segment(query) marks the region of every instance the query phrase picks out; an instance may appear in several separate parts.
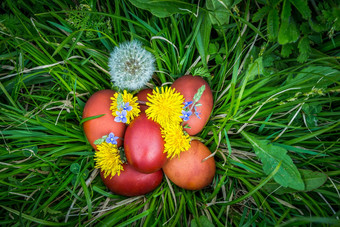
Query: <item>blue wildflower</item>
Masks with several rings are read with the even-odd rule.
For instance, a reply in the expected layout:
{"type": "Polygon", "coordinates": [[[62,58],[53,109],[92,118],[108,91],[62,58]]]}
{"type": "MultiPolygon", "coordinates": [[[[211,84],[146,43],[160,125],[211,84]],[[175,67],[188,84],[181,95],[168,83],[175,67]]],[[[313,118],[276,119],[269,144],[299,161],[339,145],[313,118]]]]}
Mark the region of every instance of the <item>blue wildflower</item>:
{"type": "Polygon", "coordinates": [[[195,105],[194,107],[195,112],[194,110],[194,112],[197,117],[197,118],[202,119],[199,117],[199,113],[200,115],[201,113],[197,111],[197,107],[195,105]]]}
{"type": "Polygon", "coordinates": [[[119,122],[126,123],[127,121],[127,117],[126,119],[127,113],[127,111],[126,110],[122,110],[122,112],[116,111],[117,117],[116,116],[114,120],[117,122],[119,122]]]}
{"type": "Polygon", "coordinates": [[[106,137],[106,142],[109,143],[116,144],[117,146],[117,139],[118,139],[120,138],[113,135],[115,134],[111,132],[107,138],[106,137]]]}
{"type": "Polygon", "coordinates": [[[192,113],[193,112],[189,111],[182,110],[182,116],[179,116],[184,120],[182,121],[186,121],[189,120],[189,116],[190,117],[192,113]]]}
{"type": "Polygon", "coordinates": [[[185,105],[184,108],[190,107],[188,106],[190,105],[194,102],[192,101],[186,102],[186,101],[183,103],[185,105]]]}
{"type": "Polygon", "coordinates": [[[123,110],[130,111],[132,110],[132,106],[129,105],[129,102],[124,103],[126,104],[123,103],[121,107],[123,110]]]}

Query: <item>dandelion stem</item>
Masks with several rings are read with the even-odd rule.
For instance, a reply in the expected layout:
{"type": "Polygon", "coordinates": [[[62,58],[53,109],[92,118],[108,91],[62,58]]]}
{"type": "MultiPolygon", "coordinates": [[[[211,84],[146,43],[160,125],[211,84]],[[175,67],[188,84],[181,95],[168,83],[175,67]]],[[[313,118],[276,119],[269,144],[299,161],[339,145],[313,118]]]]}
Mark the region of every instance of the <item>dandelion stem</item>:
{"type": "Polygon", "coordinates": [[[138,101],[140,100],[136,101],[137,103],[141,104],[146,105],[147,102],[145,101],[138,101]]]}
{"type": "Polygon", "coordinates": [[[190,141],[195,140],[197,140],[203,143],[206,141],[200,137],[196,136],[189,136],[190,140],[190,141]]]}

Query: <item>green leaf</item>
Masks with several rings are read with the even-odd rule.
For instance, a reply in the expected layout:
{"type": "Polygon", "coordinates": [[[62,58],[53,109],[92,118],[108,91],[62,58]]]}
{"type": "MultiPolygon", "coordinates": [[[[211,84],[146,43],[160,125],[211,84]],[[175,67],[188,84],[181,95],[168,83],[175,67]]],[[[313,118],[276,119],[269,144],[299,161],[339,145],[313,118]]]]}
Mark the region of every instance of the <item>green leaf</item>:
{"type": "Polygon", "coordinates": [[[267,20],[267,31],[269,39],[269,40],[273,41],[277,39],[279,28],[279,13],[277,9],[276,8],[272,8],[274,9],[271,9],[268,15],[267,20]]]}
{"type": "Polygon", "coordinates": [[[279,44],[283,45],[284,44],[295,42],[297,41],[300,35],[297,25],[293,18],[290,18],[289,22],[287,23],[281,23],[281,25],[278,36],[278,40],[279,44]]]}
{"type": "MultiPolygon", "coordinates": [[[[308,150],[306,149],[293,146],[290,146],[285,144],[273,143],[273,144],[277,146],[282,147],[287,150],[290,151],[302,154],[306,154],[320,156],[327,156],[326,154],[319,152],[308,150]]],[[[304,105],[306,105],[305,103],[304,105]]]]}
{"type": "Polygon", "coordinates": [[[243,94],[245,90],[248,80],[253,80],[256,75],[259,75],[263,73],[263,68],[262,57],[260,57],[256,59],[255,62],[251,63],[248,67],[247,71],[243,80],[242,81],[241,85],[241,89],[237,98],[234,110],[234,114],[236,114],[238,110],[239,109],[243,94]]]}
{"type": "Polygon", "coordinates": [[[326,181],[328,177],[327,175],[321,172],[317,172],[309,170],[299,170],[301,174],[305,184],[305,191],[311,191],[318,188],[323,185],[326,181]]]}
{"type": "Polygon", "coordinates": [[[267,15],[271,8],[267,5],[265,6],[260,9],[253,15],[252,20],[253,22],[257,22],[262,19],[267,15]]]}
{"type": "Polygon", "coordinates": [[[337,81],[340,75],[339,71],[330,67],[320,66],[310,66],[306,68],[305,68],[298,73],[293,79],[294,80],[301,80],[300,84],[304,84],[307,82],[311,84],[315,84],[317,88],[325,88],[330,85],[337,81]]]}
{"type": "Polygon", "coordinates": [[[309,9],[307,0],[290,0],[290,1],[301,14],[304,19],[309,19],[311,16],[311,10],[309,9]]]}
{"type": "Polygon", "coordinates": [[[203,215],[198,218],[200,219],[195,220],[197,219],[193,219],[191,222],[191,227],[197,227],[201,226],[208,227],[214,227],[214,224],[205,216],[203,215]],[[197,222],[198,220],[199,224],[197,222]]]}
{"type": "Polygon", "coordinates": [[[322,106],[317,104],[313,104],[315,105],[305,103],[302,108],[303,111],[307,114],[316,114],[321,112],[322,110],[322,106]]]}
{"type": "Polygon", "coordinates": [[[284,1],[283,7],[281,15],[281,25],[279,30],[278,39],[279,44],[283,45],[289,43],[294,42],[298,40],[300,34],[296,24],[294,20],[291,16],[291,9],[290,2],[288,0],[284,1]]]}
{"type": "Polygon", "coordinates": [[[304,141],[317,136],[321,134],[326,133],[327,131],[331,131],[334,128],[338,127],[340,124],[340,122],[337,122],[327,127],[317,131],[311,132],[313,133],[308,133],[305,135],[289,140],[284,142],[285,144],[290,145],[298,143],[302,141],[304,141]]]}
{"type": "Polygon", "coordinates": [[[138,214],[128,218],[127,220],[123,222],[118,225],[117,226],[117,227],[130,226],[138,220],[151,214],[153,210],[154,209],[149,209],[141,213],[138,213],[138,214]]]}
{"type": "Polygon", "coordinates": [[[301,33],[307,36],[308,35],[311,33],[311,29],[309,24],[308,22],[304,22],[300,25],[300,29],[301,33]]]}
{"type": "MultiPolygon", "coordinates": [[[[322,186],[326,181],[328,177],[327,175],[321,172],[317,172],[309,170],[300,169],[299,171],[301,175],[305,185],[305,187],[304,191],[306,192],[314,190],[322,186]]],[[[290,188],[280,188],[279,189],[280,185],[274,182],[269,182],[262,188],[266,190],[266,191],[271,192],[275,191],[276,194],[280,194],[291,193],[297,192],[298,191],[290,188]]]]}
{"type": "Polygon", "coordinates": [[[202,95],[205,90],[205,85],[202,85],[197,91],[193,98],[193,102],[195,103],[199,101],[202,95]]]}
{"type": "Polygon", "coordinates": [[[215,61],[217,65],[218,65],[222,64],[224,60],[223,61],[223,57],[219,54],[217,56],[216,54],[215,61]]]}
{"type": "Polygon", "coordinates": [[[328,30],[329,29],[327,25],[326,27],[326,24],[318,23],[320,22],[316,21],[312,18],[310,18],[309,21],[308,20],[310,26],[312,30],[318,33],[320,33],[328,30]]]}
{"type": "Polygon", "coordinates": [[[290,56],[294,48],[295,47],[291,44],[284,44],[286,45],[282,45],[281,52],[282,57],[286,57],[285,58],[290,56]]]}
{"type": "Polygon", "coordinates": [[[106,135],[103,136],[103,137],[96,140],[94,142],[95,145],[99,145],[105,141],[108,136],[106,135]]]}
{"type": "Polygon", "coordinates": [[[317,105],[317,104],[314,105],[305,103],[302,108],[302,111],[305,113],[306,117],[306,122],[308,126],[309,127],[311,128],[317,126],[317,122],[318,120],[316,116],[316,114],[320,113],[322,109],[321,105],[317,105]]]}
{"type": "Polygon", "coordinates": [[[151,0],[129,0],[130,2],[138,8],[149,11],[154,15],[161,18],[170,16],[170,15],[178,13],[187,13],[189,12],[196,13],[196,6],[187,2],[178,0],[163,0],[159,1],[151,0]]]}
{"type": "Polygon", "coordinates": [[[17,36],[23,35],[25,30],[20,22],[17,17],[11,14],[1,14],[0,17],[1,29],[7,32],[9,31],[11,33],[17,36]]]}
{"type": "Polygon", "coordinates": [[[116,199],[121,197],[121,196],[113,194],[104,190],[99,187],[94,185],[92,188],[94,192],[97,192],[102,195],[106,197],[116,199]]]}
{"type": "Polygon", "coordinates": [[[43,210],[45,217],[47,213],[50,214],[55,215],[60,214],[63,212],[56,210],[54,210],[47,206],[43,209],[43,210]]]}
{"type": "Polygon", "coordinates": [[[209,19],[207,19],[207,14],[205,13],[200,13],[198,18],[197,21],[197,26],[199,26],[199,28],[195,41],[197,48],[202,60],[204,66],[207,66],[207,58],[210,40],[211,35],[211,31],[212,27],[211,23],[209,19]]]}
{"type": "Polygon", "coordinates": [[[289,17],[291,16],[291,8],[289,0],[284,0],[284,2],[282,8],[281,16],[281,20],[286,23],[287,22],[289,21],[289,17]]]}
{"type": "Polygon", "coordinates": [[[210,43],[209,46],[209,53],[210,55],[218,53],[219,45],[218,43],[210,43]]]}
{"type": "Polygon", "coordinates": [[[210,77],[211,76],[208,69],[203,67],[198,67],[200,68],[195,68],[191,70],[191,74],[194,76],[206,77],[210,77]]]}
{"type": "Polygon", "coordinates": [[[251,144],[255,150],[255,154],[260,158],[263,165],[263,170],[267,175],[271,173],[280,162],[283,162],[278,172],[275,174],[274,179],[276,182],[285,187],[289,187],[298,190],[304,190],[305,186],[300,173],[290,157],[287,153],[287,150],[283,148],[269,143],[269,141],[263,140],[258,140],[242,131],[242,133],[251,144]]]}
{"type": "Polygon", "coordinates": [[[38,147],[36,146],[31,146],[33,147],[25,148],[23,150],[23,155],[26,157],[31,157],[33,154],[37,154],[38,152],[38,147]]]}
{"type": "Polygon", "coordinates": [[[278,3],[282,2],[280,1],[282,0],[269,0],[270,5],[274,7],[276,7],[278,3]]]}
{"type": "Polygon", "coordinates": [[[249,65],[246,73],[248,80],[252,80],[254,79],[256,75],[262,75],[263,73],[263,59],[262,57],[258,57],[254,62],[249,65]]]}
{"type": "Polygon", "coordinates": [[[119,93],[116,100],[117,104],[117,105],[118,110],[122,109],[121,108],[124,104],[123,100],[123,96],[122,93],[119,93]]]}
{"type": "Polygon", "coordinates": [[[72,163],[70,167],[70,171],[75,174],[78,174],[80,171],[80,165],[77,163],[72,163]]]}
{"type": "Polygon", "coordinates": [[[220,25],[229,24],[230,15],[230,11],[225,7],[231,7],[233,1],[231,0],[207,0],[206,3],[206,7],[209,11],[209,17],[212,24],[215,25],[215,24],[220,25]]]}
{"type": "Polygon", "coordinates": [[[46,21],[49,23],[53,25],[59,29],[63,31],[65,31],[69,33],[70,33],[74,32],[69,28],[61,25],[57,23],[50,21],[46,21]]]}
{"type": "Polygon", "coordinates": [[[39,219],[21,212],[18,211],[9,207],[4,206],[0,205],[0,207],[14,214],[20,216],[17,218],[23,218],[32,222],[34,222],[44,226],[63,226],[68,223],[60,223],[52,222],[41,219],[39,219]]]}
{"type": "Polygon", "coordinates": [[[308,57],[310,56],[311,50],[309,38],[306,36],[302,38],[301,38],[298,45],[299,50],[300,54],[297,59],[298,61],[298,62],[302,63],[306,61],[307,61],[308,57]]]}
{"type": "Polygon", "coordinates": [[[100,114],[102,115],[98,115],[85,118],[80,121],[80,124],[82,124],[87,121],[94,119],[99,118],[105,115],[106,114],[100,114]]]}

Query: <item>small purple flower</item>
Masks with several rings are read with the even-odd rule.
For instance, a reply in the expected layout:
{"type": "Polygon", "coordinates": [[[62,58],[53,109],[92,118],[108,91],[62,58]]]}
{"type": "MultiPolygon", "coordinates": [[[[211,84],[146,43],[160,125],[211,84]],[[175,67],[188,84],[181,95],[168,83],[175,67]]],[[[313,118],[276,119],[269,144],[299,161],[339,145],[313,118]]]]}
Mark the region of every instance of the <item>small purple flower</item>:
{"type": "Polygon", "coordinates": [[[194,112],[197,117],[197,118],[202,119],[199,117],[199,113],[200,115],[201,113],[197,111],[197,107],[195,105],[194,110],[195,108],[195,112],[194,112]]]}
{"type": "Polygon", "coordinates": [[[118,139],[120,138],[113,135],[115,134],[111,132],[107,138],[106,137],[106,142],[109,143],[116,144],[117,146],[117,139],[118,139]]]}
{"type": "Polygon", "coordinates": [[[186,102],[186,101],[183,103],[185,105],[184,108],[190,107],[188,106],[190,105],[194,102],[192,101],[186,102]]]}
{"type": "Polygon", "coordinates": [[[192,113],[193,112],[189,111],[182,110],[182,114],[184,115],[180,116],[183,120],[184,121],[185,121],[189,120],[189,116],[190,117],[192,113]]]}
{"type": "Polygon", "coordinates": [[[116,116],[114,120],[117,122],[119,122],[126,123],[127,121],[127,117],[126,119],[127,113],[127,111],[126,110],[122,110],[122,112],[116,111],[117,117],[116,116]]]}
{"type": "Polygon", "coordinates": [[[129,102],[125,103],[126,104],[123,103],[121,107],[123,110],[130,111],[132,110],[132,106],[129,106],[129,102]]]}

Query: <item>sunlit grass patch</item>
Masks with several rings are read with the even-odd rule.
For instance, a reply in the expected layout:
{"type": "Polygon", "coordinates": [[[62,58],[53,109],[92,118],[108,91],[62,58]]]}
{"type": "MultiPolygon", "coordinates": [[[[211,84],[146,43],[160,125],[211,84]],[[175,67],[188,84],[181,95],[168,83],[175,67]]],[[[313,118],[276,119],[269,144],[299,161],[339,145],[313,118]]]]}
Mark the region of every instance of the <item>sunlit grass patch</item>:
{"type": "Polygon", "coordinates": [[[59,0],[44,3],[7,1],[1,4],[3,9],[0,19],[0,171],[1,225],[60,225],[156,225],[199,226],[252,225],[256,226],[293,225],[337,225],[339,217],[339,183],[340,117],[339,43],[337,22],[331,19],[337,8],[332,9],[333,0],[316,6],[309,2],[307,6],[311,13],[304,13],[307,5],[289,4],[292,12],[289,16],[296,26],[298,37],[294,42],[280,33],[280,26],[288,21],[281,15],[288,1],[278,2],[276,6],[249,1],[234,1],[164,2],[167,12],[157,4],[145,4],[145,9],[136,1],[84,1],[77,5],[72,1],[59,0]],[[216,161],[216,174],[211,185],[199,191],[188,191],[175,186],[166,177],[156,190],[144,196],[127,198],[110,193],[101,180],[95,167],[94,150],[87,141],[82,128],[82,111],[87,100],[94,92],[104,89],[118,89],[111,84],[108,62],[111,51],[122,42],[138,40],[144,48],[155,56],[155,71],[147,87],[169,86],[177,77],[190,73],[201,75],[210,85],[214,98],[213,111],[204,130],[195,137],[209,147],[216,161]],[[315,14],[325,18],[324,22],[331,30],[317,30],[308,21],[314,19],[315,14]],[[282,36],[289,44],[281,43],[282,36]]]}

